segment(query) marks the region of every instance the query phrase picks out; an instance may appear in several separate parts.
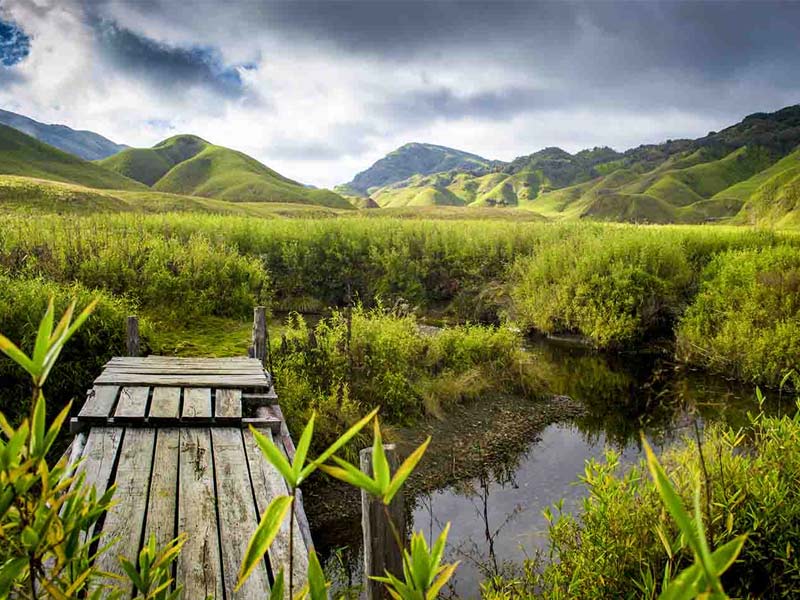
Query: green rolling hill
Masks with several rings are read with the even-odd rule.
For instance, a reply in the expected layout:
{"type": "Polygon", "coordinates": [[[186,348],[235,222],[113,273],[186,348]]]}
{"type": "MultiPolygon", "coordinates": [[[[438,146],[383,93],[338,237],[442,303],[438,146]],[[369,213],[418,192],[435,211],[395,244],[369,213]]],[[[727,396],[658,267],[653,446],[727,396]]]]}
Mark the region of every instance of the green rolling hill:
{"type": "Polygon", "coordinates": [[[796,217],[786,215],[800,209],[795,203],[798,183],[794,175],[799,161],[800,133],[800,108],[800,104],[772,113],[757,113],[730,127],[695,140],[670,140],[661,144],[643,145],[622,153],[603,147],[571,154],[555,147],[518,158],[504,166],[467,172],[460,168],[437,173],[416,173],[403,180],[370,189],[370,196],[383,208],[433,206],[520,207],[553,219],[591,219],[615,221],[696,223],[712,221],[792,223],[796,217]]]}
{"type": "Polygon", "coordinates": [[[312,189],[283,176],[243,153],[209,143],[199,137],[188,135],[180,135],[168,139],[151,148],[144,149],[136,148],[127,149],[97,164],[142,183],[159,192],[218,199],[234,202],[272,202],[305,204],[344,209],[354,208],[345,198],[328,190],[312,189]]]}
{"type": "Polygon", "coordinates": [[[129,190],[146,189],[145,185],[110,169],[82,159],[41,142],[11,127],[0,125],[0,175],[18,175],[76,184],[93,188],[129,190]]]}

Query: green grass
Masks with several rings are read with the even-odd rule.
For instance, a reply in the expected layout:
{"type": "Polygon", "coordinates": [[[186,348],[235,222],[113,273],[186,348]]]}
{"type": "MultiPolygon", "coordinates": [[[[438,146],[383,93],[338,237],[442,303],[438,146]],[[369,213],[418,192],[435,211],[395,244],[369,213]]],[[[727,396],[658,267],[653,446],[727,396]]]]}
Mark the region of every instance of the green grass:
{"type": "Polygon", "coordinates": [[[57,181],[81,185],[94,188],[131,190],[146,189],[142,184],[96,164],[73,156],[41,142],[14,129],[0,125],[0,175],[16,175],[57,181]]]}
{"type": "Polygon", "coordinates": [[[322,218],[339,216],[342,211],[321,206],[286,203],[270,203],[246,202],[234,203],[216,199],[165,193],[144,189],[140,191],[114,190],[101,190],[77,185],[26,177],[0,175],[0,212],[12,212],[46,214],[68,214],[85,215],[103,212],[124,212],[159,213],[180,212],[248,216],[263,218],[322,218]]]}

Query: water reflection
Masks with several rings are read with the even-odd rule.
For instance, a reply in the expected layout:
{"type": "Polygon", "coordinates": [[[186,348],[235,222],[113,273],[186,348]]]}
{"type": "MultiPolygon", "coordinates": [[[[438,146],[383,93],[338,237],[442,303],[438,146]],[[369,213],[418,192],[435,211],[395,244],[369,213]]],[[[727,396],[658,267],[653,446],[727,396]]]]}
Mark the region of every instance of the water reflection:
{"type": "MultiPolygon", "coordinates": [[[[546,527],[541,510],[563,498],[565,511],[577,510],[584,495],[583,488],[575,484],[589,458],[601,458],[608,445],[620,452],[622,466],[641,458],[639,434],[642,430],[657,447],[663,447],[681,436],[693,434],[695,423],[699,428],[709,421],[722,420],[738,427],[746,423],[747,411],[756,409],[753,388],[701,373],[689,371],[672,364],[667,353],[636,354],[607,356],[577,346],[531,339],[528,349],[541,386],[551,393],[569,396],[580,403],[586,410],[570,422],[549,426],[522,452],[503,464],[487,465],[479,476],[416,498],[410,517],[415,530],[421,529],[434,539],[448,521],[452,522],[447,560],[461,560],[461,565],[446,595],[464,598],[479,597],[479,582],[495,574],[508,573],[527,555],[547,548],[546,527]]],[[[781,409],[774,400],[767,408],[773,412],[781,409]]],[[[520,406],[530,401],[520,398],[520,406]]]]}

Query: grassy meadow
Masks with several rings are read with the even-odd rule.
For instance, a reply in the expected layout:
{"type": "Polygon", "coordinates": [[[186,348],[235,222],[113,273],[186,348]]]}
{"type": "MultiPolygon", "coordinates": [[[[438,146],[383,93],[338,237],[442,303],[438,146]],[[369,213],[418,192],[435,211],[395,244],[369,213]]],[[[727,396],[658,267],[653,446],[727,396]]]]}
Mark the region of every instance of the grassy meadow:
{"type": "Polygon", "coordinates": [[[0,225],[0,274],[15,285],[41,286],[43,294],[67,293],[77,285],[86,290],[99,290],[109,302],[120,302],[156,324],[153,340],[161,340],[160,352],[190,347],[205,354],[229,354],[231,346],[199,341],[181,347],[182,330],[188,338],[204,319],[221,319],[242,332],[254,305],[264,304],[279,312],[327,313],[332,309],[360,304],[368,309],[380,304],[387,313],[419,315],[457,324],[512,325],[524,332],[576,335],[599,349],[619,350],[643,347],[655,339],[676,340],[676,357],[690,365],[719,370],[746,380],[772,386],[799,361],[797,280],[800,275],[800,239],[792,233],[731,227],[697,226],[642,226],[588,223],[549,223],[507,220],[451,220],[453,214],[443,208],[440,219],[414,220],[397,217],[260,219],[238,216],[175,213],[150,215],[118,213],[75,216],[7,214],[0,225]]]}

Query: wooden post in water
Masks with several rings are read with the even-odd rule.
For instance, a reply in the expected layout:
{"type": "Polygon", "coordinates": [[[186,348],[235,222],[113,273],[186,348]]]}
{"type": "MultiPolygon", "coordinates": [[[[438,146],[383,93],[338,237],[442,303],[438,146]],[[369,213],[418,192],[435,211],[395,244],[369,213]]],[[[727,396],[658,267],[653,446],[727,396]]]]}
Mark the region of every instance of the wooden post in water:
{"type": "MultiPolygon", "coordinates": [[[[402,553],[397,544],[391,523],[387,518],[387,512],[381,500],[373,497],[362,489],[361,493],[362,507],[362,528],[364,552],[365,586],[367,600],[392,599],[382,584],[371,580],[367,576],[384,576],[387,570],[402,580],[403,576],[403,566],[402,553]]],[[[396,495],[388,507],[388,512],[396,529],[396,534],[404,545],[406,540],[405,523],[405,509],[402,489],[396,495]]],[[[360,469],[372,478],[372,448],[367,448],[360,451],[360,469]]],[[[394,444],[386,444],[384,448],[392,473],[396,472],[400,461],[394,444]]]]}
{"type": "Polygon", "coordinates": [[[263,366],[266,364],[266,359],[268,350],[267,346],[266,315],[266,309],[262,306],[258,306],[254,308],[254,314],[252,334],[251,356],[260,360],[263,366]]]}
{"type": "Polygon", "coordinates": [[[138,357],[140,353],[140,346],[139,323],[137,316],[127,316],[127,323],[126,341],[127,349],[127,355],[131,357],[138,357]]]}

